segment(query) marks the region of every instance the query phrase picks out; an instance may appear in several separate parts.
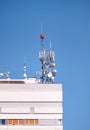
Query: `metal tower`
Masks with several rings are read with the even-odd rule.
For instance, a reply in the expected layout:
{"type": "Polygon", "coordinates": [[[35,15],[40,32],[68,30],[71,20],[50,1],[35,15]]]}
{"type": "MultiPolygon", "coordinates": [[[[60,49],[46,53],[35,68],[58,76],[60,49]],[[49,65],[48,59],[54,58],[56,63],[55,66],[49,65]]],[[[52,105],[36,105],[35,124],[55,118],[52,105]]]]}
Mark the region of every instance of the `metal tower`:
{"type": "Polygon", "coordinates": [[[53,50],[52,52],[51,44],[51,40],[50,43],[50,50],[49,51],[45,51],[44,45],[43,40],[44,42],[44,34],[42,34],[40,35],[41,41],[41,51],[39,53],[39,58],[41,62],[42,66],[41,68],[41,72],[40,79],[41,77],[41,82],[46,84],[47,83],[54,83],[54,81],[55,83],[54,78],[56,74],[56,69],[54,69],[55,65],[55,54],[53,50]]]}

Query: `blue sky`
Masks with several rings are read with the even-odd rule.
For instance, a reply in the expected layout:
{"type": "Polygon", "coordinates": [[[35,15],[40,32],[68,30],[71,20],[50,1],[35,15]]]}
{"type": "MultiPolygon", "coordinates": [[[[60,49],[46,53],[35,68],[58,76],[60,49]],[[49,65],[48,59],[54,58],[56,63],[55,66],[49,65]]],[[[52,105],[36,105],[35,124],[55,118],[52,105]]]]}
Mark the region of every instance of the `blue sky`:
{"type": "Polygon", "coordinates": [[[56,83],[63,83],[63,95],[64,103],[63,101],[64,113],[64,118],[63,122],[64,126],[64,130],[90,130],[90,72],[90,4],[89,0],[31,0],[0,0],[0,72],[5,72],[7,65],[10,72],[10,76],[13,78],[22,78],[23,72],[23,66],[24,58],[25,56],[27,67],[27,72],[28,76],[36,76],[36,71],[40,70],[41,66],[38,57],[38,53],[41,48],[40,43],[41,22],[43,25],[43,32],[45,35],[44,44],[46,49],[49,50],[49,44],[51,39],[52,43],[52,47],[55,52],[56,56],[56,68],[57,70],[56,83]]]}

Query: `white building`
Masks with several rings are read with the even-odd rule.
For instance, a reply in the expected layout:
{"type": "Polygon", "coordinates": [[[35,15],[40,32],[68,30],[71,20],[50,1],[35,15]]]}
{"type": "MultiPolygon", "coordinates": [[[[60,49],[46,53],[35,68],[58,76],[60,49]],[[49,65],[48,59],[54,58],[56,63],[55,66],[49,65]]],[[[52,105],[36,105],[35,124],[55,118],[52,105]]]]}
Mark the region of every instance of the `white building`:
{"type": "Polygon", "coordinates": [[[51,47],[51,42],[50,45],[50,49],[49,51],[45,51],[44,44],[43,45],[44,34],[42,34],[40,35],[41,41],[41,50],[39,53],[39,58],[41,62],[42,66],[41,67],[41,71],[39,76],[40,76],[39,80],[36,78],[27,78],[26,69],[26,65],[24,62],[23,75],[24,79],[17,79],[19,80],[10,79],[9,74],[9,72],[4,73],[0,73],[0,130],[63,130],[62,120],[63,116],[62,118],[63,113],[62,104],[63,99],[62,98],[62,85],[60,84],[55,84],[55,82],[54,78],[56,74],[56,69],[54,69],[55,65],[55,55],[51,47]]]}
{"type": "Polygon", "coordinates": [[[31,79],[22,80],[4,79],[0,79],[0,130],[61,130],[63,129],[62,120],[62,116],[63,112],[62,107],[62,85],[60,84],[39,84],[37,80],[35,78],[31,78],[31,79]]]}

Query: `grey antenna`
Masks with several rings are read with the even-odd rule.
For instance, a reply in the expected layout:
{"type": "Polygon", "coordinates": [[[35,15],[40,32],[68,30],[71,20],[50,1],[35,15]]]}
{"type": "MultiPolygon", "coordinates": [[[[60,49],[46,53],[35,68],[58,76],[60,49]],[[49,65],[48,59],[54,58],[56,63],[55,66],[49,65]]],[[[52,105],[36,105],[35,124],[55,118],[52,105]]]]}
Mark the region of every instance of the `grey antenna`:
{"type": "Polygon", "coordinates": [[[54,81],[55,83],[54,78],[56,74],[56,70],[54,69],[55,65],[55,55],[53,50],[52,52],[51,41],[50,42],[50,50],[49,51],[45,51],[43,42],[44,38],[44,34],[42,34],[40,35],[41,41],[41,51],[39,53],[39,58],[41,62],[42,66],[41,65],[41,70],[42,72],[40,78],[41,78],[41,82],[44,83],[54,83],[54,81]]]}
{"type": "Polygon", "coordinates": [[[24,57],[24,61],[23,72],[23,78],[26,79],[27,79],[26,68],[26,61],[24,57]]]}
{"type": "Polygon", "coordinates": [[[0,73],[0,78],[1,80],[4,74],[2,73],[0,73]]]}
{"type": "Polygon", "coordinates": [[[8,66],[4,67],[6,68],[6,72],[4,73],[5,77],[5,79],[10,79],[10,72],[8,70],[8,66]]]}
{"type": "Polygon", "coordinates": [[[2,79],[4,74],[1,72],[0,73],[0,79],[2,79]]]}

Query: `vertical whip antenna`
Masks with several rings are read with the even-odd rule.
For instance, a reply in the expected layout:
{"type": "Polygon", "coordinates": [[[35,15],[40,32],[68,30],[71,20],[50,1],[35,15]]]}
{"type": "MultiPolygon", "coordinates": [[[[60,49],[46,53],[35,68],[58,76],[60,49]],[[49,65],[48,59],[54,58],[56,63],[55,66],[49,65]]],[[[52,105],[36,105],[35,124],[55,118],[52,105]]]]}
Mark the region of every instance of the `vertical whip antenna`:
{"type": "Polygon", "coordinates": [[[26,61],[24,56],[24,60],[23,73],[23,78],[26,79],[27,79],[26,68],[26,61]]]}
{"type": "Polygon", "coordinates": [[[41,24],[41,35],[43,32],[43,24],[41,24]]]}
{"type": "Polygon", "coordinates": [[[52,44],[50,39],[50,51],[52,48],[52,44]]]}
{"type": "Polygon", "coordinates": [[[43,51],[44,49],[44,42],[43,44],[44,38],[43,29],[43,25],[41,23],[41,32],[40,36],[41,40],[41,47],[43,51]]]}

